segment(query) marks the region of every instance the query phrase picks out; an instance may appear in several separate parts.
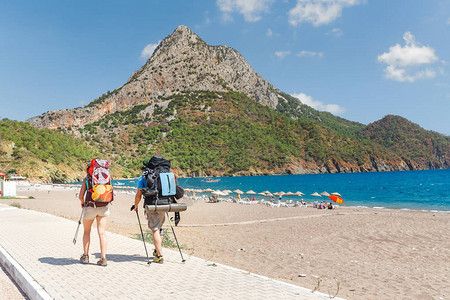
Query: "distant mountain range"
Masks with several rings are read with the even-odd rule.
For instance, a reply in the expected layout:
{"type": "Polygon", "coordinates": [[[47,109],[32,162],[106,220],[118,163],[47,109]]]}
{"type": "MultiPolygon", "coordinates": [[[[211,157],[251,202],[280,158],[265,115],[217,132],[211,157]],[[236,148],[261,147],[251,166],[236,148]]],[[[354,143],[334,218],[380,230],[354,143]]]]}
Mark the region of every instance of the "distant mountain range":
{"type": "MultiPolygon", "coordinates": [[[[117,177],[130,177],[138,175],[140,163],[143,157],[159,154],[172,159],[174,169],[180,176],[288,174],[354,172],[450,168],[450,137],[426,130],[401,117],[389,115],[369,125],[349,121],[326,112],[320,112],[302,103],[297,99],[277,89],[258,74],[237,51],[226,46],[210,46],[185,26],[180,26],[161,42],[144,66],[133,74],[125,84],[113,91],[109,91],[84,107],[53,111],[31,118],[27,122],[40,130],[55,129],[57,133],[76,140],[98,154],[115,162],[117,177]]],[[[1,141],[8,140],[8,135],[3,135],[1,141]]],[[[72,161],[81,160],[75,157],[67,157],[72,161]]],[[[72,175],[66,175],[67,180],[73,179],[72,175]]]]}

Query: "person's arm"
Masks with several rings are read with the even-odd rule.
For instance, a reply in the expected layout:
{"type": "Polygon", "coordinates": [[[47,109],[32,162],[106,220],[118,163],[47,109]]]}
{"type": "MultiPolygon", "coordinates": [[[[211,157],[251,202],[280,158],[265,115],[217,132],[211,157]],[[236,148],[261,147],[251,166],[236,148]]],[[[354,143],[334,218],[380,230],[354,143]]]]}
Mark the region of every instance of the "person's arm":
{"type": "Polygon", "coordinates": [[[135,196],[135,206],[134,210],[137,211],[138,211],[138,207],[140,200],[141,202],[142,193],[140,187],[139,189],[138,187],[137,192],[135,196]]]}
{"type": "Polygon", "coordinates": [[[87,181],[83,180],[79,195],[78,196],[78,197],[81,202],[82,207],[84,204],[84,195],[86,191],[86,182],[87,181]]]}

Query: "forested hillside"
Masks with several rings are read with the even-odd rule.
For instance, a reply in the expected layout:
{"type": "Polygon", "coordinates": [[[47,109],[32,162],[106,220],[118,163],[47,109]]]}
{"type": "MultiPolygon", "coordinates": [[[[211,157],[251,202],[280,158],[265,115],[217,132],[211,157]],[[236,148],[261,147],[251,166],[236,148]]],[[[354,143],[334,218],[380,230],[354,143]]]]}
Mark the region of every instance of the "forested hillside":
{"type": "Polygon", "coordinates": [[[365,135],[377,143],[404,158],[411,160],[409,164],[421,163],[428,165],[429,168],[434,168],[439,165],[439,162],[445,163],[450,161],[450,137],[434,132],[425,130],[416,124],[400,116],[389,115],[384,118],[368,125],[365,130],[365,135]]]}
{"type": "Polygon", "coordinates": [[[223,93],[204,91],[184,92],[161,99],[160,104],[136,105],[132,110],[116,112],[105,117],[101,120],[73,130],[88,142],[102,143],[105,149],[118,164],[124,167],[124,176],[135,176],[143,157],[156,154],[165,156],[173,160],[173,166],[181,176],[224,175],[291,174],[333,172],[355,172],[383,170],[408,170],[406,163],[397,155],[367,138],[355,138],[362,135],[364,127],[356,124],[349,130],[334,128],[332,122],[328,129],[319,119],[293,119],[258,103],[243,94],[235,92],[223,93]]]}
{"type": "Polygon", "coordinates": [[[344,120],[342,125],[334,115],[323,114],[305,106],[309,117],[293,118],[260,104],[241,93],[231,92],[191,91],[160,98],[158,104],[146,104],[134,106],[131,110],[114,112],[96,122],[75,128],[38,129],[26,123],[4,119],[0,122],[1,156],[1,168],[5,171],[12,169],[36,179],[57,182],[73,181],[82,177],[85,163],[96,156],[111,160],[113,173],[116,178],[138,177],[142,159],[147,156],[162,155],[172,160],[173,169],[180,176],[219,176],[353,172],[423,169],[432,168],[448,168],[450,138],[423,129],[401,117],[389,116],[368,126],[344,120]]]}
{"type": "Polygon", "coordinates": [[[93,157],[98,155],[98,151],[87,145],[82,141],[70,135],[60,133],[53,130],[45,129],[38,129],[31,126],[27,123],[4,119],[0,121],[0,170],[4,172],[14,171],[24,176],[30,177],[36,180],[59,182],[63,182],[72,181],[82,175],[83,164],[93,157]]]}

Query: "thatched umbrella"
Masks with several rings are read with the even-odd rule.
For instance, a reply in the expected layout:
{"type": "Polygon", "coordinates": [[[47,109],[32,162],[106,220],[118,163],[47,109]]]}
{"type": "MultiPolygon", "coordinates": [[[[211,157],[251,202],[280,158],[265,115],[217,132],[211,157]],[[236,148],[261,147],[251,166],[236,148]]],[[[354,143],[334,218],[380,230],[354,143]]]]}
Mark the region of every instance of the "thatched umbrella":
{"type": "Polygon", "coordinates": [[[331,195],[327,192],[325,191],[321,193],[320,194],[320,195],[325,196],[329,196],[331,195]]]}
{"type": "Polygon", "coordinates": [[[215,190],[217,191],[213,191],[212,193],[218,195],[225,196],[227,195],[223,192],[219,190],[215,190]]]}

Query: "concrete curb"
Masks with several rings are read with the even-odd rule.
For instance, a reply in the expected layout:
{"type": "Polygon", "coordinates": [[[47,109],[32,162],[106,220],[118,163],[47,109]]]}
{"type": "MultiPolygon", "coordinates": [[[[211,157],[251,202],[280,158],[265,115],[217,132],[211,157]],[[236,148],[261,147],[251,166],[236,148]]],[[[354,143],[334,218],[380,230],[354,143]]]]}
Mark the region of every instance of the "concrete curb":
{"type": "Polygon", "coordinates": [[[53,299],[30,275],[6,250],[0,245],[0,263],[4,266],[7,271],[28,297],[33,300],[51,300],[53,299]]]}

